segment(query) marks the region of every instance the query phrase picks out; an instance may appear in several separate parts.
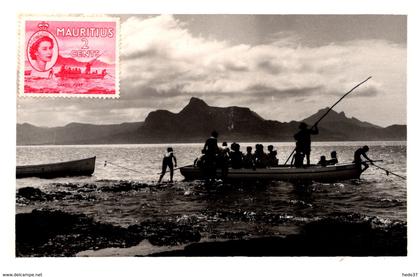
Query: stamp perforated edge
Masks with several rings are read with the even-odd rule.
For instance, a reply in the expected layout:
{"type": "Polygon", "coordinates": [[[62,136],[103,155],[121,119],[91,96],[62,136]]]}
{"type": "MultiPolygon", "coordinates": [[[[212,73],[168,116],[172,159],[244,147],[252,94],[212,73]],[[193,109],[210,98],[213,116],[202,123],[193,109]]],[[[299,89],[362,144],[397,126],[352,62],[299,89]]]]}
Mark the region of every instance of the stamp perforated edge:
{"type": "Polygon", "coordinates": [[[81,14],[83,15],[74,15],[56,14],[52,15],[40,14],[17,14],[18,26],[18,55],[17,59],[18,65],[18,91],[17,95],[21,98],[77,98],[113,99],[118,99],[120,96],[120,55],[121,41],[120,22],[120,18],[115,16],[89,14],[89,15],[81,14]],[[68,21],[114,21],[116,24],[116,36],[115,59],[115,94],[82,94],[60,93],[56,94],[48,93],[35,93],[25,94],[24,89],[25,54],[25,20],[42,20],[49,21],[47,20],[68,21]]]}

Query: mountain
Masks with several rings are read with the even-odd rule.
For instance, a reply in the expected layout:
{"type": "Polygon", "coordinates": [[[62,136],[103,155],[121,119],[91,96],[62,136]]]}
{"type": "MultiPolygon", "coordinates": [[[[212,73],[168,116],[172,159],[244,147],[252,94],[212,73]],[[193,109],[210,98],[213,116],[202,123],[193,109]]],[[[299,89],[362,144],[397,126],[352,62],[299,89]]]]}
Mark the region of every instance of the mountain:
{"type": "MultiPolygon", "coordinates": [[[[140,122],[105,125],[71,123],[65,126],[51,128],[39,127],[28,124],[17,124],[17,145],[40,144],[102,144],[125,143],[164,143],[187,142],[202,142],[207,138],[212,130],[217,130],[220,135],[220,140],[231,141],[293,141],[293,134],[297,132],[299,121],[283,122],[266,120],[248,108],[235,106],[227,107],[213,107],[206,104],[203,100],[193,97],[189,102],[178,114],[165,110],[157,110],[149,113],[144,122],[140,122]]],[[[353,118],[348,118],[344,112],[338,113],[332,109],[328,114],[318,125],[321,134],[313,137],[313,141],[380,140],[406,140],[406,125],[393,125],[385,128],[353,118]]],[[[320,110],[313,115],[303,120],[310,125],[314,123],[325,114],[328,108],[320,110]]]]}
{"type": "MultiPolygon", "coordinates": [[[[328,125],[341,124],[345,122],[346,124],[355,126],[360,127],[380,128],[382,128],[378,126],[367,122],[361,121],[356,118],[352,117],[353,118],[347,118],[344,112],[342,112],[338,113],[333,110],[328,113],[328,115],[323,118],[321,122],[322,125],[328,125]]],[[[303,120],[303,122],[304,120],[307,124],[312,125],[324,115],[329,110],[329,106],[325,108],[318,111],[318,112],[311,116],[303,120]]]]}
{"type": "MultiPolygon", "coordinates": [[[[318,125],[320,130],[327,129],[332,132],[336,140],[380,140],[406,140],[406,125],[393,125],[385,128],[363,121],[361,121],[354,117],[350,118],[346,117],[345,113],[343,112],[338,113],[332,110],[322,120],[318,125]]],[[[310,125],[314,124],[319,119],[330,109],[328,107],[318,111],[316,114],[302,120],[310,125]]],[[[325,133],[320,131],[318,138],[320,140],[330,140],[331,138],[327,138],[325,133]]]]}
{"type": "MultiPolygon", "coordinates": [[[[204,101],[193,97],[187,105],[179,113],[175,114],[164,110],[160,110],[152,112],[146,117],[143,128],[143,135],[147,134],[147,138],[160,139],[167,141],[189,141],[187,142],[201,141],[209,136],[211,130],[216,130],[225,137],[231,140],[265,140],[269,139],[273,136],[273,132],[276,132],[281,129],[283,123],[265,120],[248,108],[238,107],[230,107],[224,108],[208,106],[204,101]]],[[[282,136],[279,132],[276,136],[282,136]]]]}

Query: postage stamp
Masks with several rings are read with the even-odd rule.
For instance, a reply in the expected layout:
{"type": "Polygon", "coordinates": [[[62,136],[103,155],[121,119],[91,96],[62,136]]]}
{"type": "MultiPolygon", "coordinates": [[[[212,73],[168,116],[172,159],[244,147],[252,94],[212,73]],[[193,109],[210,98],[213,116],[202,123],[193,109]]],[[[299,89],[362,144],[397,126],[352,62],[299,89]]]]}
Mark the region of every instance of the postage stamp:
{"type": "Polygon", "coordinates": [[[53,17],[33,16],[20,16],[19,84],[19,96],[76,97],[86,97],[119,98],[119,18],[109,17],[77,17],[57,16],[53,17]]]}

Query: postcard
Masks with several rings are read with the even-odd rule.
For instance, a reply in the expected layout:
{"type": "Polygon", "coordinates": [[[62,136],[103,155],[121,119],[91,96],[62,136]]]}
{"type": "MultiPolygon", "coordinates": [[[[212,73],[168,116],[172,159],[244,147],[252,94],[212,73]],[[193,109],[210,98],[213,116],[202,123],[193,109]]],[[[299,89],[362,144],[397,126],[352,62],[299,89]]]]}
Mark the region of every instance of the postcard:
{"type": "MultiPolygon", "coordinates": [[[[344,257],[352,258],[406,259],[410,257],[407,175],[407,14],[303,14],[161,13],[104,14],[26,13],[17,14],[16,142],[15,195],[13,258],[18,261],[60,257],[71,263],[92,258],[134,258],[141,263],[148,263],[151,256],[161,262],[174,257],[182,258],[184,264],[196,257],[229,259],[234,258],[289,260],[292,264],[322,256],[337,262],[344,257]]],[[[52,276],[47,269],[31,267],[26,276],[52,276]]],[[[24,276],[23,271],[11,270],[2,272],[3,276],[24,276]]],[[[400,276],[412,276],[416,270],[398,268],[400,276]]]]}

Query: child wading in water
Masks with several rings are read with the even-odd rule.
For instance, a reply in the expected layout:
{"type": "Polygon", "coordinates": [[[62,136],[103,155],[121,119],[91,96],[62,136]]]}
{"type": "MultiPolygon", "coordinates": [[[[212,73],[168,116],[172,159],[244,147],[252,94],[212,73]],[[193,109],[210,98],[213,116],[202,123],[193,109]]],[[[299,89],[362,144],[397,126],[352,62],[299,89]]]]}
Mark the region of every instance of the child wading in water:
{"type": "Polygon", "coordinates": [[[169,167],[170,173],[170,182],[173,182],[173,179],[174,165],[177,166],[177,162],[176,158],[173,153],[173,150],[170,146],[169,148],[168,146],[167,151],[164,156],[162,162],[162,170],[158,183],[160,183],[162,179],[166,172],[167,167],[169,167]]]}

